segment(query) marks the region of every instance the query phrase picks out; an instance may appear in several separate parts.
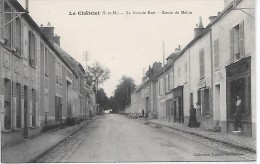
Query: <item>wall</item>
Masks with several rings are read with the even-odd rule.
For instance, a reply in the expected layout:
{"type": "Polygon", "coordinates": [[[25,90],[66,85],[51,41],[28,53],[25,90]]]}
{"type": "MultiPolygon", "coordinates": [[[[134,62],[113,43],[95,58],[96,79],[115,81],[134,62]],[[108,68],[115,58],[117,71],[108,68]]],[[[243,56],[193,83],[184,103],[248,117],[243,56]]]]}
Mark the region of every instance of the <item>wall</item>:
{"type": "MultiPolygon", "coordinates": [[[[255,77],[256,73],[256,65],[255,60],[256,62],[255,47],[255,19],[254,19],[241,11],[237,10],[234,10],[224,15],[224,17],[217,22],[212,28],[212,35],[213,33],[212,40],[219,38],[219,44],[220,64],[219,68],[214,68],[214,85],[220,85],[220,103],[221,101],[220,108],[220,117],[214,119],[220,119],[221,125],[221,129],[223,132],[227,132],[226,126],[227,110],[226,105],[227,107],[226,98],[227,100],[226,93],[226,66],[230,64],[230,29],[244,20],[244,26],[245,48],[245,57],[251,56],[251,105],[252,125],[253,137],[257,136],[255,133],[256,121],[256,98],[256,92],[255,94],[256,87],[255,83],[256,79],[255,77]]],[[[243,0],[236,8],[251,8],[255,7],[253,0],[243,0]]],[[[254,15],[254,10],[248,10],[247,13],[254,15]]],[[[213,92],[216,93],[216,91],[214,88],[213,92]]],[[[214,111],[217,112],[219,111],[214,111]]]]}

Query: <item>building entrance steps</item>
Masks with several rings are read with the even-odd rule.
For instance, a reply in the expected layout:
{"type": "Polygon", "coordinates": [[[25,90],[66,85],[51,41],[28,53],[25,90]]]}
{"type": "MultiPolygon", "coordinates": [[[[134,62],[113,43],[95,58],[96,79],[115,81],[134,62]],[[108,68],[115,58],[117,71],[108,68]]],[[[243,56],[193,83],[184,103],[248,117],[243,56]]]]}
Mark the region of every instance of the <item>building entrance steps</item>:
{"type": "Polygon", "coordinates": [[[181,124],[177,123],[169,122],[169,119],[152,119],[148,120],[149,119],[145,120],[151,124],[154,124],[158,126],[163,126],[174,129],[174,130],[181,131],[206,138],[217,142],[221,142],[228,145],[236,147],[242,149],[247,150],[251,152],[256,152],[256,139],[254,138],[248,137],[246,136],[236,135],[229,133],[217,132],[209,131],[205,131],[199,128],[190,128],[185,125],[186,124],[181,124]]]}
{"type": "Polygon", "coordinates": [[[1,154],[1,162],[4,163],[22,163],[33,162],[39,158],[41,156],[50,150],[70,136],[75,133],[79,130],[85,125],[92,121],[93,120],[86,120],[78,124],[61,129],[56,129],[48,131],[32,139],[26,140],[23,142],[16,145],[11,146],[3,148],[2,147],[1,154]]]}

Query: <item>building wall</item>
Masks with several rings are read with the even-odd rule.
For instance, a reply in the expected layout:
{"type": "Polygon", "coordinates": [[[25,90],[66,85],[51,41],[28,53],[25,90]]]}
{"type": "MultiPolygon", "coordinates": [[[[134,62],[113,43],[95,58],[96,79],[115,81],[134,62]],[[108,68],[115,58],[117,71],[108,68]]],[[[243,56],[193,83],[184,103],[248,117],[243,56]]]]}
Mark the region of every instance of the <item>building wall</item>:
{"type": "MultiPolygon", "coordinates": [[[[0,95],[1,107],[1,128],[2,146],[4,146],[22,141],[24,137],[23,133],[24,125],[26,121],[28,128],[28,138],[38,134],[39,128],[39,113],[40,106],[39,99],[40,63],[39,44],[40,40],[39,35],[35,29],[22,17],[14,20],[8,24],[8,31],[1,30],[1,34],[4,31],[5,36],[1,39],[0,48],[0,54],[1,61],[0,68],[0,82],[1,90],[0,95]],[[4,108],[4,101],[9,101],[8,110],[10,111],[9,115],[10,120],[8,124],[9,126],[5,128],[5,123],[9,119],[4,117],[6,111],[4,108]],[[25,120],[24,113],[24,105],[27,104],[27,120],[25,120]],[[34,43],[29,42],[29,31],[34,37],[34,43]],[[28,93],[28,98],[26,102],[24,100],[24,93],[28,93]],[[30,52],[29,43],[35,50],[30,52]],[[27,86],[27,92],[24,92],[24,86],[27,86]],[[17,133],[16,130],[22,131],[21,133],[17,133]],[[11,37],[5,37],[9,33],[11,37]],[[30,56],[29,57],[29,52],[34,55],[30,56]],[[34,65],[33,67],[30,65],[34,65]]],[[[10,11],[14,12],[17,10],[7,0],[7,5],[11,7],[10,11]]],[[[14,15],[8,17],[8,19],[12,19],[14,15]]],[[[2,20],[8,22],[9,20],[4,19],[2,20]]]]}
{"type": "MultiPolygon", "coordinates": [[[[191,84],[189,80],[189,66],[190,49],[187,49],[174,63],[174,88],[176,88],[180,86],[183,86],[183,101],[184,119],[185,117],[184,122],[186,123],[189,116],[189,111],[190,107],[189,100],[190,86],[191,84]]],[[[194,72],[190,74],[196,74],[196,72],[194,72]]],[[[196,61],[192,62],[195,63],[196,63],[196,61]]],[[[194,71],[193,68],[192,71],[194,71]]]]}
{"type": "Polygon", "coordinates": [[[164,118],[168,116],[167,112],[169,112],[169,110],[167,106],[167,101],[173,99],[173,95],[172,92],[174,80],[173,77],[175,76],[170,76],[170,74],[173,74],[173,66],[171,66],[171,67],[158,77],[158,81],[156,86],[157,90],[158,102],[157,100],[158,112],[158,118],[164,118]],[[164,81],[168,81],[168,85],[166,86],[166,82],[164,81]],[[170,84],[168,79],[169,78],[171,82],[172,80],[171,84],[170,84]],[[170,88],[168,87],[167,86],[170,86],[170,88]],[[160,87],[161,85],[161,89],[160,87]],[[168,75],[168,78],[167,77],[168,75]]]}
{"type": "MultiPolygon", "coordinates": [[[[213,120],[220,120],[221,128],[222,131],[225,132],[227,131],[226,123],[227,115],[227,104],[226,99],[227,101],[226,92],[226,66],[231,64],[230,57],[230,29],[238,24],[242,21],[244,21],[244,30],[245,52],[245,57],[251,56],[251,100],[252,132],[253,132],[252,136],[255,137],[255,127],[256,119],[255,115],[256,109],[255,103],[256,105],[255,97],[256,99],[256,92],[255,94],[256,87],[255,83],[256,79],[255,77],[256,73],[256,67],[255,63],[256,59],[255,50],[255,19],[240,11],[234,10],[224,15],[224,18],[220,19],[212,28],[212,40],[219,39],[219,52],[220,56],[219,58],[220,62],[219,67],[214,68],[214,85],[220,85],[220,111],[215,105],[214,109],[214,113],[220,113],[213,120]]],[[[237,8],[254,8],[254,0],[244,0],[239,4],[238,4],[237,8]]],[[[247,13],[254,15],[254,10],[248,10],[247,13]]],[[[213,95],[217,93],[216,88],[214,88],[213,95]]]]}

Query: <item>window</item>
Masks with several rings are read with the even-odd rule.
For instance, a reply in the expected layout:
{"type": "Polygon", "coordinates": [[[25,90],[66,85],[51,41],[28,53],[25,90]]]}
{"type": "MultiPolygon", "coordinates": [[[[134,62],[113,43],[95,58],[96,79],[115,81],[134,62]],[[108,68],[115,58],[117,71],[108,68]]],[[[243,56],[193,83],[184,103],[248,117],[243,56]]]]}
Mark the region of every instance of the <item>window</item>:
{"type": "Polygon", "coordinates": [[[214,64],[215,68],[218,68],[219,66],[219,39],[216,39],[214,42],[214,64]]]}
{"type": "Polygon", "coordinates": [[[244,57],[245,56],[244,39],[244,21],[243,21],[237,25],[230,30],[230,61],[233,62],[238,60],[244,57]]]}
{"type": "Polygon", "coordinates": [[[163,78],[161,78],[159,82],[159,95],[161,96],[162,95],[163,87],[163,78]]]}
{"type": "Polygon", "coordinates": [[[169,82],[170,80],[169,86],[170,84],[170,90],[173,89],[173,72],[171,72],[170,75],[169,82]]]}
{"type": "Polygon", "coordinates": [[[200,79],[206,78],[205,77],[205,66],[204,53],[204,49],[201,49],[199,53],[199,57],[200,71],[200,79]]]}
{"type": "Polygon", "coordinates": [[[29,30],[26,24],[23,24],[23,28],[22,26],[23,30],[23,35],[22,33],[23,37],[22,37],[23,39],[22,41],[23,45],[22,47],[23,51],[23,55],[24,59],[28,60],[26,59],[28,59],[29,51],[29,30]]]}
{"type": "Polygon", "coordinates": [[[10,23],[11,19],[11,8],[6,2],[4,5],[4,10],[5,12],[9,12],[10,13],[5,13],[4,16],[4,21],[5,19],[4,23],[5,27],[4,28],[4,43],[7,47],[11,48],[11,37],[12,39],[11,32],[12,34],[11,29],[11,21],[10,23]]]}
{"type": "Polygon", "coordinates": [[[16,49],[16,54],[21,55],[21,18],[17,18],[16,21],[16,46],[15,49],[16,47],[15,51],[16,49]]]}
{"type": "Polygon", "coordinates": [[[29,31],[29,62],[30,66],[35,67],[36,65],[36,38],[32,31],[29,31]]]}
{"type": "Polygon", "coordinates": [[[48,69],[48,56],[49,52],[45,46],[45,75],[47,78],[49,74],[48,69]]]}
{"type": "Polygon", "coordinates": [[[165,80],[165,93],[169,91],[169,77],[170,76],[166,75],[165,80]]]}

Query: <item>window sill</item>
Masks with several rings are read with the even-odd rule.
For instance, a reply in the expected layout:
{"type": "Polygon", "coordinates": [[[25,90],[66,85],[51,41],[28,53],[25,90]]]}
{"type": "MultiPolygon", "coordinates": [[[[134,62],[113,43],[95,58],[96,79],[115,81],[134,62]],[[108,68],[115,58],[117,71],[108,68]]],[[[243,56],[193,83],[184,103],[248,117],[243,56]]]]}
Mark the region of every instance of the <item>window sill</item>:
{"type": "Polygon", "coordinates": [[[13,131],[22,131],[22,128],[14,128],[13,131]]]}
{"type": "Polygon", "coordinates": [[[38,127],[36,126],[31,126],[27,128],[33,129],[36,129],[38,127]]]}
{"type": "Polygon", "coordinates": [[[4,130],[1,132],[6,133],[11,133],[13,131],[11,130],[4,130]]]}

